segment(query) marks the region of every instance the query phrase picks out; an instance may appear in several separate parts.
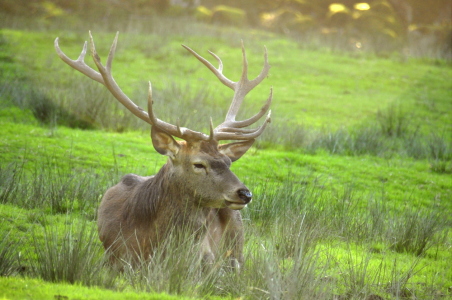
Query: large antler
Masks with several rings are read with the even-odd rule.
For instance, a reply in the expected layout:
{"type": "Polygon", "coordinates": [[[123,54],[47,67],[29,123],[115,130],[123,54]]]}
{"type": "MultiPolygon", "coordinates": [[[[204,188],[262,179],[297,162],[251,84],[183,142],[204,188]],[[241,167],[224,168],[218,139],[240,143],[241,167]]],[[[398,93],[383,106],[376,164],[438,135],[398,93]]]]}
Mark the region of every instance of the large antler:
{"type": "Polygon", "coordinates": [[[87,42],[85,42],[83,49],[78,59],[73,60],[63,53],[58,44],[58,38],[55,39],[54,45],[57,53],[62,60],[70,66],[92,79],[106,86],[113,96],[130,111],[139,118],[167,133],[174,136],[188,141],[205,140],[247,140],[257,138],[263,131],[267,123],[270,122],[270,111],[263,125],[255,129],[241,129],[244,127],[251,125],[261,118],[268,110],[270,106],[272,97],[272,91],[266,103],[256,115],[244,121],[236,121],[235,118],[246,94],[263,80],[267,75],[270,67],[268,63],[266,48],[265,51],[265,59],[264,68],[257,78],[250,81],[247,77],[247,62],[244,48],[242,42],[243,62],[243,68],[241,80],[237,82],[233,82],[226,78],[222,73],[222,63],[219,57],[210,52],[217,60],[220,65],[218,69],[214,68],[210,63],[188,47],[184,45],[182,45],[212,71],[220,80],[224,84],[234,90],[234,97],[226,117],[225,121],[214,129],[211,123],[211,131],[210,136],[200,132],[194,131],[184,127],[167,123],[155,117],[153,110],[152,91],[151,85],[149,81],[148,113],[133,102],[118,86],[111,73],[111,68],[116,48],[119,32],[116,35],[112,45],[108,56],[106,66],[102,65],[100,58],[96,51],[93,38],[89,31],[90,41],[90,45],[93,58],[99,72],[96,71],[87,65],[84,61],[87,50],[87,42]]]}
{"type": "Polygon", "coordinates": [[[87,49],[87,42],[85,42],[83,49],[77,60],[72,60],[63,53],[58,44],[58,38],[56,38],[54,44],[56,51],[60,58],[70,66],[92,79],[106,86],[113,96],[130,111],[135,115],[153,126],[155,126],[171,135],[187,140],[208,140],[209,136],[199,132],[167,123],[155,117],[152,107],[152,88],[149,82],[148,111],[150,113],[147,113],[130,99],[120,88],[114,79],[111,73],[111,68],[116,48],[119,32],[116,35],[110,50],[107,60],[106,66],[102,65],[100,58],[96,51],[93,38],[90,31],[90,45],[93,59],[99,71],[99,73],[87,65],[84,61],[87,49]]]}
{"type": "Polygon", "coordinates": [[[248,80],[248,64],[245,49],[242,40],[243,65],[241,79],[235,83],[222,74],[223,68],[223,64],[221,60],[217,55],[210,51],[208,52],[219,62],[219,67],[215,68],[212,64],[187,46],[182,45],[210,70],[222,83],[233,90],[234,94],[232,102],[227,114],[224,122],[212,130],[215,140],[242,140],[253,139],[259,136],[264,130],[267,124],[271,121],[270,117],[271,113],[269,109],[272,99],[272,90],[271,88],[269,97],[264,105],[257,114],[248,119],[241,121],[236,121],[235,119],[245,96],[265,78],[268,74],[270,67],[268,63],[267,49],[264,46],[264,65],[262,70],[258,76],[252,80],[248,80]],[[253,124],[261,118],[268,110],[269,112],[265,121],[261,126],[255,129],[241,129],[253,124]]]}

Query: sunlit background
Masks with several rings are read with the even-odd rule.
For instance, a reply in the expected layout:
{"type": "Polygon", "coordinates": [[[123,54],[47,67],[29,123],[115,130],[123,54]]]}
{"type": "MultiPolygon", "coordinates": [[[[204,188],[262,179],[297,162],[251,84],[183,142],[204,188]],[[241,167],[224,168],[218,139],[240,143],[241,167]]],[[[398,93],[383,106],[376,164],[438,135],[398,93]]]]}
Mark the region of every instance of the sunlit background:
{"type": "MultiPolygon", "coordinates": [[[[187,22],[193,21],[236,26],[241,28],[262,29],[283,34],[307,43],[315,42],[331,48],[354,51],[369,51],[379,53],[399,51],[411,56],[425,56],[450,59],[452,50],[451,0],[370,0],[365,2],[358,0],[251,0],[247,1],[237,0],[226,1],[210,0],[103,0],[96,1],[86,0],[73,1],[60,0],[1,0],[0,11],[7,16],[30,16],[41,19],[43,24],[59,19],[66,20],[67,24],[71,24],[70,17],[80,17],[91,22],[107,22],[139,18],[150,18],[155,15],[171,17],[177,19],[183,18],[187,22]]],[[[3,17],[3,26],[9,19],[3,17]]]]}

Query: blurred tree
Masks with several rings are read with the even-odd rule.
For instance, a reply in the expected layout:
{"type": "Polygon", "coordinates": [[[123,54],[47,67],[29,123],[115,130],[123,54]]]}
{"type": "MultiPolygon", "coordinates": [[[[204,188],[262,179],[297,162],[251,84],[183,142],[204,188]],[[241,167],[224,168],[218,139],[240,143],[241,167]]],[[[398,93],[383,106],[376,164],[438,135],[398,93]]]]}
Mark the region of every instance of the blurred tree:
{"type": "Polygon", "coordinates": [[[68,15],[75,15],[87,20],[97,20],[101,18],[118,18],[136,15],[148,16],[154,13],[175,15],[195,13],[196,17],[201,20],[239,26],[250,25],[254,27],[262,26],[274,31],[292,35],[308,33],[332,39],[346,47],[350,44],[358,46],[367,45],[384,48],[397,47],[410,42],[432,45],[444,44],[446,49],[452,49],[452,0],[314,0],[231,0],[227,1],[221,0],[86,0],[71,1],[64,0],[0,0],[0,11],[4,14],[30,16],[45,19],[68,15]]]}
{"type": "Polygon", "coordinates": [[[406,23],[427,24],[451,21],[452,0],[436,0],[432,1],[420,0],[320,0],[313,1],[309,0],[230,0],[226,1],[222,0],[100,0],[96,1],[86,0],[69,1],[65,0],[0,0],[0,8],[3,13],[26,15],[34,15],[45,12],[45,6],[50,7],[55,4],[55,8],[61,8],[70,13],[81,14],[94,11],[101,15],[108,8],[121,12],[136,13],[140,14],[155,11],[162,13],[172,6],[177,5],[183,7],[198,5],[202,5],[210,9],[216,6],[225,5],[231,7],[243,9],[247,16],[248,22],[252,25],[260,25],[260,16],[264,13],[268,13],[283,10],[287,12],[297,13],[308,15],[321,24],[328,18],[329,8],[331,4],[335,3],[343,5],[350,11],[358,3],[369,3],[371,7],[382,2],[388,2],[393,8],[399,19],[406,23]]]}
{"type": "MultiPolygon", "coordinates": [[[[398,6],[397,2],[406,2],[406,4],[410,5],[412,10],[412,18],[411,22],[417,24],[433,24],[439,22],[452,22],[452,16],[451,18],[452,8],[452,0],[436,0],[432,1],[420,0],[392,0],[389,2],[394,3],[394,7],[398,6]]],[[[400,8],[403,10],[403,7],[400,8]]]]}

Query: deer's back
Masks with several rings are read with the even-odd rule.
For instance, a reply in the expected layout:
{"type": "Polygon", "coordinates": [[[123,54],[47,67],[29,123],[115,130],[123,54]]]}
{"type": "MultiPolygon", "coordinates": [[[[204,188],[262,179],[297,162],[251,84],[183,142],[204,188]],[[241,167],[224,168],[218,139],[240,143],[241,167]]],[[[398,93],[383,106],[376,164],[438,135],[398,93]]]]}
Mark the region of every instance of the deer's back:
{"type": "MultiPolygon", "coordinates": [[[[131,224],[131,220],[125,217],[125,211],[130,203],[128,203],[139,191],[146,182],[152,179],[155,176],[144,177],[133,174],[128,174],[123,177],[119,183],[107,190],[103,197],[98,210],[98,224],[99,236],[106,249],[110,249],[114,252],[118,251],[123,252],[124,244],[134,249],[140,245],[133,245],[137,241],[131,236],[137,236],[142,229],[137,228],[136,224],[131,224]]],[[[116,254],[121,255],[121,253],[116,254]]]]}

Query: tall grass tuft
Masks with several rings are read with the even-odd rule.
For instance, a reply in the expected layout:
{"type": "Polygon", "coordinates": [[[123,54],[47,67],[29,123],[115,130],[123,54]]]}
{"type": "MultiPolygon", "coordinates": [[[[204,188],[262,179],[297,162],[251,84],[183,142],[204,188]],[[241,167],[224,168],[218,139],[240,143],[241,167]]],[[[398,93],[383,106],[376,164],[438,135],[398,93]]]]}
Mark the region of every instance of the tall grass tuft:
{"type": "Polygon", "coordinates": [[[0,165],[0,202],[13,204],[29,209],[38,208],[56,214],[78,211],[86,215],[91,219],[95,218],[97,208],[100,197],[105,190],[107,186],[111,185],[113,174],[108,175],[99,175],[94,171],[78,172],[75,177],[70,165],[68,170],[59,166],[51,161],[41,166],[32,166],[31,172],[25,169],[26,165],[25,161],[20,162],[8,165],[0,165]]]}
{"type": "Polygon", "coordinates": [[[408,210],[401,215],[391,218],[388,223],[387,237],[391,244],[390,248],[398,252],[407,252],[419,256],[424,255],[428,249],[438,242],[437,239],[439,239],[444,229],[444,221],[439,213],[434,210],[430,211],[415,210],[408,210]]]}
{"type": "Polygon", "coordinates": [[[291,120],[279,119],[278,122],[275,122],[268,126],[258,140],[256,141],[255,146],[262,149],[269,148],[274,148],[276,144],[290,150],[305,148],[310,146],[313,134],[315,134],[314,130],[305,126],[297,124],[294,124],[291,120]]]}
{"type": "Polygon", "coordinates": [[[23,174],[23,164],[12,163],[7,165],[0,164],[0,203],[4,204],[9,202],[13,202],[16,198],[18,192],[20,192],[20,187],[19,182],[21,182],[21,178],[23,174]]]}
{"type": "Polygon", "coordinates": [[[14,274],[19,268],[19,253],[18,249],[19,245],[17,242],[13,242],[10,236],[11,232],[1,231],[0,236],[0,276],[9,276],[14,274]]]}
{"type": "MultiPolygon", "coordinates": [[[[191,232],[188,226],[183,228],[174,229],[166,238],[155,250],[150,257],[144,257],[138,253],[139,258],[125,258],[121,261],[120,266],[123,271],[122,276],[130,286],[139,291],[154,292],[165,292],[173,294],[191,296],[209,294],[215,292],[215,283],[219,280],[223,273],[230,270],[224,269],[227,260],[220,256],[216,258],[216,262],[211,265],[203,262],[201,254],[201,241],[195,237],[196,233],[191,232]]],[[[117,242],[126,242],[119,239],[117,242]]]]}
{"type": "Polygon", "coordinates": [[[418,295],[424,293],[416,292],[415,288],[410,288],[410,281],[413,276],[419,271],[418,265],[420,260],[418,259],[414,260],[411,264],[408,269],[402,270],[396,258],[393,262],[390,275],[391,281],[385,285],[386,290],[396,298],[394,299],[438,299],[434,296],[434,292],[430,297],[425,297],[428,295],[418,295]]]}
{"type": "Polygon", "coordinates": [[[296,248],[295,255],[291,257],[283,257],[273,248],[267,248],[263,247],[254,250],[251,264],[249,265],[244,277],[248,286],[248,290],[242,290],[250,299],[331,299],[332,293],[332,286],[326,279],[326,269],[328,265],[327,260],[321,251],[305,251],[301,245],[296,248]]]}
{"type": "Polygon", "coordinates": [[[332,154],[344,154],[351,143],[351,137],[349,132],[342,128],[334,131],[327,129],[316,135],[308,147],[313,152],[318,149],[323,149],[327,151],[332,154]]]}
{"type": "MultiPolygon", "coordinates": [[[[19,79],[13,79],[5,78],[0,84],[0,96],[3,103],[10,103],[22,109],[30,110],[35,118],[40,124],[48,126],[66,126],[72,128],[93,129],[94,125],[76,110],[70,110],[57,101],[54,95],[50,94],[44,89],[39,86],[39,83],[34,83],[31,79],[27,78],[22,74],[18,74],[19,79]]],[[[77,105],[81,105],[78,101],[77,105]]]]}
{"type": "Polygon", "coordinates": [[[390,148],[388,144],[392,141],[384,137],[376,126],[372,124],[365,126],[361,126],[358,128],[353,130],[351,134],[349,149],[348,153],[352,155],[368,155],[383,156],[389,152],[390,148]]]}
{"type": "Polygon", "coordinates": [[[376,266],[371,264],[372,255],[369,253],[364,254],[360,253],[359,255],[355,253],[349,247],[345,256],[338,261],[339,275],[339,281],[345,289],[343,293],[346,299],[368,299],[373,295],[377,297],[376,293],[381,292],[381,288],[377,285],[382,282],[384,274],[383,265],[383,259],[376,266]]]}
{"type": "Polygon", "coordinates": [[[438,173],[452,173],[452,140],[447,141],[447,140],[444,136],[444,134],[440,135],[436,133],[430,135],[428,142],[428,150],[427,150],[430,155],[428,155],[430,161],[431,171],[438,173]]]}
{"type": "Polygon", "coordinates": [[[314,225],[306,222],[306,215],[289,214],[280,218],[276,219],[273,229],[269,234],[272,238],[267,242],[262,243],[263,248],[260,254],[265,256],[266,265],[265,270],[265,284],[264,288],[269,291],[269,299],[321,299],[332,292],[331,287],[328,282],[324,280],[326,276],[330,261],[328,255],[320,248],[318,248],[319,243],[325,235],[324,229],[318,224],[314,225]]]}
{"type": "Polygon", "coordinates": [[[103,267],[104,263],[102,253],[102,247],[98,239],[97,232],[90,222],[86,221],[80,221],[70,225],[66,225],[62,228],[58,228],[47,225],[43,227],[43,238],[38,237],[41,233],[37,231],[32,232],[33,244],[33,251],[37,259],[32,261],[32,273],[36,276],[48,281],[55,282],[81,283],[88,286],[95,285],[111,285],[115,277],[106,273],[103,267]]]}
{"type": "Polygon", "coordinates": [[[400,104],[392,104],[385,109],[381,110],[377,112],[376,118],[380,126],[381,132],[385,135],[389,137],[403,137],[407,133],[409,126],[409,121],[410,117],[408,113],[402,108],[400,104]]]}

